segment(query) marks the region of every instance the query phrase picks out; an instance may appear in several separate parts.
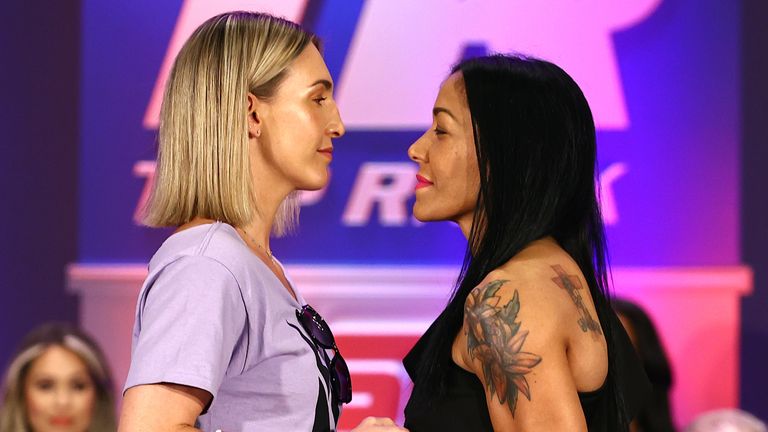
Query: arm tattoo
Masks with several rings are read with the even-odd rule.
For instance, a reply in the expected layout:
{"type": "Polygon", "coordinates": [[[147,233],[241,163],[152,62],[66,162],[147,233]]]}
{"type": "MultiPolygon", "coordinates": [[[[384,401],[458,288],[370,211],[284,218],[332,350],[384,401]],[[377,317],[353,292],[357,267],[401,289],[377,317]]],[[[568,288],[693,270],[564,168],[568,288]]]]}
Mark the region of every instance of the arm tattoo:
{"type": "Polygon", "coordinates": [[[583,332],[591,331],[594,338],[598,338],[602,333],[600,323],[594,320],[584,303],[579,290],[583,289],[581,282],[577,276],[566,274],[565,270],[559,265],[551,266],[558,276],[551,279],[561,288],[567,291],[572,300],[575,304],[581,316],[578,321],[579,326],[583,332]]]}
{"type": "Polygon", "coordinates": [[[520,322],[515,322],[520,306],[518,293],[516,289],[512,298],[506,305],[499,305],[501,298],[495,294],[507,280],[495,280],[482,287],[475,288],[466,299],[465,316],[467,331],[468,350],[471,358],[481,360],[486,385],[490,394],[496,396],[501,404],[506,403],[514,417],[519,391],[530,401],[531,397],[529,386],[525,376],[541,361],[541,357],[521,350],[529,331],[520,331],[520,322]]]}

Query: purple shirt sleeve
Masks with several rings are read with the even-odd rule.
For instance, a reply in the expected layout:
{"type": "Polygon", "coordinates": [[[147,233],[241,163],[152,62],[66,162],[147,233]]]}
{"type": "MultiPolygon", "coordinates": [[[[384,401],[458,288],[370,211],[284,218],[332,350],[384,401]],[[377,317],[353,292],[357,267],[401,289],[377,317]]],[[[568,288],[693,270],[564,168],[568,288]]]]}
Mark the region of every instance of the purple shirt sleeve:
{"type": "MultiPolygon", "coordinates": [[[[205,390],[215,398],[222,381],[230,368],[243,367],[230,364],[235,347],[241,337],[246,337],[246,310],[237,281],[227,268],[219,262],[208,257],[196,255],[183,257],[163,268],[152,284],[146,287],[139,302],[135,330],[138,334],[133,347],[131,363],[125,389],[139,385],[165,382],[190,386],[205,390]]],[[[239,369],[231,372],[239,373],[239,369]]]]}

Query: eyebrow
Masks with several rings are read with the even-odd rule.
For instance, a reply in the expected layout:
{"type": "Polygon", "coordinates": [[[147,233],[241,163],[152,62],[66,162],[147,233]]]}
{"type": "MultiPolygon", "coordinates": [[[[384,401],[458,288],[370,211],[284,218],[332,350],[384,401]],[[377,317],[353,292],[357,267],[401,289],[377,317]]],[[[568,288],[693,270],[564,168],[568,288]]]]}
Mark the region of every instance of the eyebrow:
{"type": "Polygon", "coordinates": [[[318,85],[322,85],[325,89],[330,91],[333,87],[333,83],[332,83],[328,80],[324,79],[320,79],[311,84],[309,87],[314,87],[318,85]]]}
{"type": "Polygon", "coordinates": [[[440,107],[434,107],[432,112],[434,117],[436,117],[440,113],[444,113],[451,117],[454,121],[457,121],[456,117],[451,113],[451,111],[446,108],[440,107]]]}

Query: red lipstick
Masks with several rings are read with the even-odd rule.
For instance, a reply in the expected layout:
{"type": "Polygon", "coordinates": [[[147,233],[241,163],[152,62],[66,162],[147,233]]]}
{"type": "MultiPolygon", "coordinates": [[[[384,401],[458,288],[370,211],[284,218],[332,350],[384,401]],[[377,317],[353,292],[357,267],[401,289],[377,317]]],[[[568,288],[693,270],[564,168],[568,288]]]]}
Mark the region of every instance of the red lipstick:
{"type": "Polygon", "coordinates": [[[418,174],[416,175],[417,181],[417,183],[415,187],[416,190],[433,185],[431,181],[424,177],[418,174]]]}
{"type": "Polygon", "coordinates": [[[73,424],[74,420],[72,417],[64,416],[55,416],[50,418],[50,424],[54,426],[70,426],[73,424]]]}

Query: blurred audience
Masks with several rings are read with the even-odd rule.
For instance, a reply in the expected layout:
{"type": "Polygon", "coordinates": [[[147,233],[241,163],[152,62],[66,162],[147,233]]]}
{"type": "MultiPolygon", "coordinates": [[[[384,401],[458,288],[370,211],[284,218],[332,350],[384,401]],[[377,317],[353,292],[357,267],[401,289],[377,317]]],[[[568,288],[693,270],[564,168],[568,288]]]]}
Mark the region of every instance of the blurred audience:
{"type": "Polygon", "coordinates": [[[612,304],[627,332],[643,364],[644,368],[653,388],[653,395],[649,402],[632,423],[630,427],[630,432],[674,432],[675,428],[673,424],[669,400],[669,393],[673,382],[673,378],[669,361],[653,322],[643,309],[636,304],[626,300],[614,299],[612,304]]]}
{"type": "Polygon", "coordinates": [[[3,399],[0,408],[0,432],[47,432],[52,431],[65,432],[114,432],[116,428],[111,376],[102,352],[92,339],[71,325],[50,323],[42,325],[26,335],[7,369],[3,384],[3,399]]]}
{"type": "Polygon", "coordinates": [[[735,409],[724,409],[705,413],[697,417],[685,430],[685,432],[768,432],[768,428],[765,423],[747,412],[735,409]]]}

